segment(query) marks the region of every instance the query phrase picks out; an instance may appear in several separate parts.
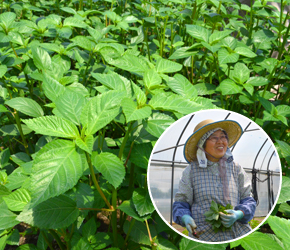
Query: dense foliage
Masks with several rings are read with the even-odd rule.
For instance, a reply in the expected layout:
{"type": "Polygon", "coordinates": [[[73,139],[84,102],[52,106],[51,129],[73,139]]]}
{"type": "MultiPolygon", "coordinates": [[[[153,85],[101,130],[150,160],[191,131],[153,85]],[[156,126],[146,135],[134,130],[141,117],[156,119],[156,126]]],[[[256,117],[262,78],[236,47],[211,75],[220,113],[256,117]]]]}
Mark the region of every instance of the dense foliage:
{"type": "MultiPolygon", "coordinates": [[[[272,249],[289,249],[290,244],[289,217],[290,157],[289,104],[290,94],[289,81],[290,77],[289,54],[286,46],[290,28],[286,26],[289,15],[280,12],[263,1],[255,1],[250,7],[233,0],[169,0],[147,1],[143,0],[69,1],[5,1],[1,2],[0,29],[0,250],[9,245],[19,245],[19,239],[38,234],[37,243],[20,245],[17,249],[151,249],[224,249],[228,248],[261,249],[266,246],[272,249]],[[150,154],[154,144],[165,129],[181,116],[200,110],[213,108],[227,109],[243,114],[258,123],[269,135],[277,147],[282,164],[283,184],[278,204],[266,223],[270,226],[273,234],[266,234],[258,231],[232,244],[204,245],[184,238],[169,228],[155,212],[147,190],[146,171],[150,154]]],[[[290,3],[282,0],[282,7],[290,3]]]]}

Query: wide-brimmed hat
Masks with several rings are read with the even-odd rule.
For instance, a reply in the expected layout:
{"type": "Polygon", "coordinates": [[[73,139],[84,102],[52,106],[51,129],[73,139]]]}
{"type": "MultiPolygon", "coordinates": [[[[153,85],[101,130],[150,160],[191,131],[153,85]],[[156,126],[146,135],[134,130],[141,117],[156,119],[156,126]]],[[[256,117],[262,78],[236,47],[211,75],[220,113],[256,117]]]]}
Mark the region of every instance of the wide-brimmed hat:
{"type": "Polygon", "coordinates": [[[202,121],[198,124],[196,126],[193,133],[187,140],[184,147],[184,156],[187,162],[191,162],[196,160],[197,145],[201,137],[207,132],[212,129],[216,128],[220,128],[227,132],[228,140],[228,147],[230,147],[234,145],[239,139],[243,131],[239,123],[235,121],[231,120],[230,120],[215,121],[211,119],[207,119],[202,121]]]}

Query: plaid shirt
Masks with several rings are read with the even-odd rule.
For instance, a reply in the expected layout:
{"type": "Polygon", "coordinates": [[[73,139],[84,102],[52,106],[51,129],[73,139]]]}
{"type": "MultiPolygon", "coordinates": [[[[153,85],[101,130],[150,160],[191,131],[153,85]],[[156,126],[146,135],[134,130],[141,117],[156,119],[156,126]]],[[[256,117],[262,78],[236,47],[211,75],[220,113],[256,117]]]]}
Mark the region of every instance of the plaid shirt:
{"type": "MultiPolygon", "coordinates": [[[[183,226],[185,226],[181,221],[182,216],[186,214],[192,216],[197,226],[196,232],[202,232],[198,240],[210,242],[218,242],[231,240],[241,236],[251,231],[251,226],[247,223],[253,218],[256,207],[256,201],[252,198],[251,189],[251,182],[244,170],[241,166],[235,163],[231,160],[226,162],[227,172],[227,177],[229,184],[229,203],[233,206],[235,210],[242,210],[245,214],[243,218],[235,222],[230,229],[216,233],[213,230],[211,225],[205,221],[204,213],[210,209],[212,200],[219,204],[225,206],[227,205],[223,198],[223,188],[219,174],[218,163],[208,161],[207,168],[200,168],[197,162],[193,162],[184,169],[179,185],[179,190],[175,196],[175,201],[173,205],[173,218],[175,222],[183,226]]],[[[191,234],[190,236],[194,238],[191,234]]]]}

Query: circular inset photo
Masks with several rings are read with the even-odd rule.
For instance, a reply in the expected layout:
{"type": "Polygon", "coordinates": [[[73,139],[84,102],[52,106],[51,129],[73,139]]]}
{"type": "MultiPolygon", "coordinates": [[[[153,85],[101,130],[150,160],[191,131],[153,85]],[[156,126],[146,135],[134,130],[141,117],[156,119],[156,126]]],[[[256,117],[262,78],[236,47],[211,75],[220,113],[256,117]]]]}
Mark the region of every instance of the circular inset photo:
{"type": "Polygon", "coordinates": [[[205,110],[188,115],[173,123],[161,136],[156,143],[150,157],[148,169],[148,186],[151,198],[156,210],[162,219],[174,230],[183,236],[198,242],[217,244],[230,242],[241,238],[255,231],[267,218],[274,208],[279,196],[282,180],[282,175],[280,159],[273,143],[267,134],[254,122],[248,118],[235,112],[224,110],[205,110]]]}

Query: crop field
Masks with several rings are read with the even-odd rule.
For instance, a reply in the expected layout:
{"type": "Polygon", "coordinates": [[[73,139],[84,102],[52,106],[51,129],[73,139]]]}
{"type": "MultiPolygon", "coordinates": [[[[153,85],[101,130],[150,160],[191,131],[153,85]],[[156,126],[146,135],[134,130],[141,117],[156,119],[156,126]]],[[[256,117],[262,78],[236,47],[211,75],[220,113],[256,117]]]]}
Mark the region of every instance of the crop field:
{"type": "MultiPolygon", "coordinates": [[[[37,250],[150,249],[179,250],[269,249],[273,250],[290,249],[290,132],[289,128],[290,106],[290,71],[288,43],[290,26],[287,25],[290,15],[268,5],[266,1],[254,1],[248,6],[236,0],[123,0],[13,1],[3,0],[0,4],[0,222],[0,249],[37,250]],[[281,162],[283,175],[281,192],[275,209],[261,228],[244,238],[231,243],[210,245],[198,243],[181,236],[166,225],[158,215],[151,201],[147,186],[147,169],[149,157],[154,145],[164,130],[181,117],[194,112],[207,109],[227,109],[248,117],[263,128],[276,146],[281,162]]],[[[290,4],[289,0],[280,0],[281,9],[290,4]]]]}

